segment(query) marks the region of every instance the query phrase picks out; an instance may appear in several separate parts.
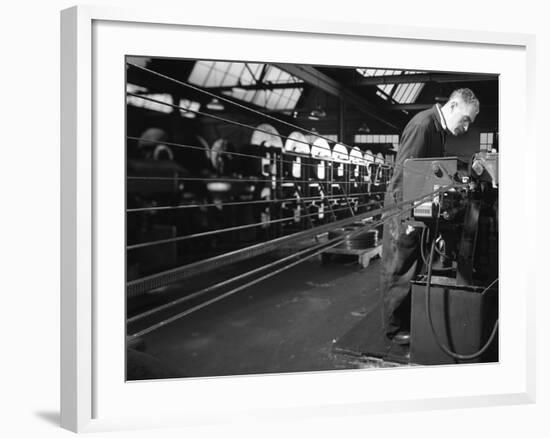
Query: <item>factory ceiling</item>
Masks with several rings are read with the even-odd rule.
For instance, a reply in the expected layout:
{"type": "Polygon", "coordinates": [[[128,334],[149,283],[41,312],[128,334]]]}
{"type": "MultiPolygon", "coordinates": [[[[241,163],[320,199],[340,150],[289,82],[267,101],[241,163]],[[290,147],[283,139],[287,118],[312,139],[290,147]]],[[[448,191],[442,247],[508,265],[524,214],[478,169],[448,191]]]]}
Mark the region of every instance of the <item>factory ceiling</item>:
{"type": "MultiPolygon", "coordinates": [[[[336,123],[343,118],[355,129],[366,122],[388,133],[399,132],[415,112],[430,107],[436,102],[443,103],[455,88],[470,87],[476,92],[484,108],[492,111],[496,124],[498,101],[498,75],[460,72],[432,72],[417,70],[407,70],[278,64],[149,58],[128,58],[127,82],[141,93],[150,93],[170,95],[173,102],[190,109],[202,108],[206,111],[212,104],[212,97],[201,90],[230,99],[266,113],[273,113],[282,118],[312,121],[321,119],[325,123],[336,123]],[[132,67],[132,63],[153,70],[161,74],[155,77],[143,70],[132,67]],[[194,86],[197,88],[184,88],[180,84],[167,80],[163,75],[194,86]]],[[[224,107],[227,112],[236,111],[224,107]]]]}

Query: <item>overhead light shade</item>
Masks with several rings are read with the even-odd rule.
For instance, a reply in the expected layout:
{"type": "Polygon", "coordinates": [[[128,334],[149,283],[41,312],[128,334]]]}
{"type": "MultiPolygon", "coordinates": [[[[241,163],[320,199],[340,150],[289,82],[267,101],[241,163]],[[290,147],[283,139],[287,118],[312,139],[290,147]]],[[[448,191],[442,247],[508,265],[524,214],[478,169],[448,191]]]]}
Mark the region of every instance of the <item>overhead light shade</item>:
{"type": "Polygon", "coordinates": [[[370,132],[370,128],[368,127],[366,123],[364,123],[359,127],[358,132],[361,133],[368,133],[370,132]]]}
{"type": "Polygon", "coordinates": [[[222,111],[224,110],[224,106],[217,98],[213,98],[207,105],[207,108],[214,111],[222,111]]]}
{"type": "Polygon", "coordinates": [[[181,113],[182,117],[188,118],[191,119],[196,118],[196,114],[192,112],[183,110],[181,110],[181,113]]]}
{"type": "Polygon", "coordinates": [[[326,111],[320,106],[319,105],[316,109],[312,110],[308,116],[309,119],[312,120],[318,120],[322,118],[326,117],[326,111]]]}

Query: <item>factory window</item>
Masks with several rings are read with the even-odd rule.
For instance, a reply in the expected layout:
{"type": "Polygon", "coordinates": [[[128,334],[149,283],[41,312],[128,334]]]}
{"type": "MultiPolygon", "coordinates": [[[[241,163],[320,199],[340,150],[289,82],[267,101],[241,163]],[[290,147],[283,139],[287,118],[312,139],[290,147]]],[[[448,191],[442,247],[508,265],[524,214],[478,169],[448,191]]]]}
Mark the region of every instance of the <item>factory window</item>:
{"type": "Polygon", "coordinates": [[[357,68],[357,72],[366,77],[394,76],[404,74],[414,74],[423,73],[420,71],[409,71],[390,69],[379,69],[357,68]]]}
{"type": "Polygon", "coordinates": [[[194,118],[196,115],[194,111],[199,111],[200,107],[201,106],[199,102],[192,101],[187,99],[181,99],[179,103],[180,108],[180,112],[183,117],[190,118],[194,118]],[[192,110],[190,111],[185,111],[187,110],[192,110]]]}
{"type": "Polygon", "coordinates": [[[382,84],[384,85],[379,85],[378,88],[382,91],[376,92],[385,95],[386,97],[390,95],[394,87],[394,84],[382,84]]]}
{"type": "Polygon", "coordinates": [[[415,102],[422,89],[425,85],[421,83],[410,83],[408,84],[398,84],[392,96],[395,101],[402,104],[406,104],[415,102]]]}
{"type": "Polygon", "coordinates": [[[302,93],[302,88],[289,88],[287,89],[265,90],[256,90],[253,94],[247,93],[244,95],[237,90],[235,90],[224,92],[224,94],[240,99],[251,102],[258,106],[273,110],[290,110],[294,109],[302,93]]]}
{"type": "Polygon", "coordinates": [[[494,134],[492,133],[480,133],[480,150],[485,151],[490,151],[492,148],[493,144],[494,134]]]}
{"type": "Polygon", "coordinates": [[[380,84],[377,85],[378,89],[377,95],[385,100],[391,99],[396,102],[402,104],[407,104],[415,102],[424,86],[424,83],[401,83],[399,84],[391,83],[391,76],[417,74],[423,72],[417,71],[389,70],[387,69],[356,69],[357,72],[363,76],[368,77],[387,77],[386,83],[380,84]]]}
{"type": "Polygon", "coordinates": [[[172,96],[168,94],[146,94],[142,93],[143,95],[155,100],[159,102],[154,102],[149,100],[143,99],[136,96],[127,95],[127,104],[137,107],[139,107],[154,111],[165,113],[170,113],[174,110],[172,106],[173,102],[172,96]]]}
{"type": "Polygon", "coordinates": [[[126,87],[126,91],[129,93],[133,93],[137,94],[141,93],[145,93],[148,91],[147,88],[130,83],[127,83],[126,87]]]}
{"type": "Polygon", "coordinates": [[[235,87],[221,92],[226,95],[271,110],[290,110],[294,109],[304,89],[295,85],[304,83],[297,78],[283,71],[276,67],[264,64],[250,63],[241,63],[206,61],[197,61],[189,77],[189,82],[204,87],[235,87]],[[252,89],[244,87],[257,85],[262,84],[268,86],[272,84],[293,84],[289,88],[265,89],[252,89]]]}
{"type": "MultiPolygon", "coordinates": [[[[379,90],[376,93],[378,96],[385,100],[388,100],[389,98],[388,94],[390,93],[385,93],[379,90]]],[[[393,85],[392,86],[393,88],[393,85]]]]}
{"type": "Polygon", "coordinates": [[[354,136],[354,143],[359,144],[373,143],[378,144],[392,144],[393,147],[397,148],[399,143],[399,135],[387,134],[358,134],[354,136]]]}
{"type": "Polygon", "coordinates": [[[338,142],[338,135],[336,134],[321,134],[326,140],[334,142],[338,142]]]}

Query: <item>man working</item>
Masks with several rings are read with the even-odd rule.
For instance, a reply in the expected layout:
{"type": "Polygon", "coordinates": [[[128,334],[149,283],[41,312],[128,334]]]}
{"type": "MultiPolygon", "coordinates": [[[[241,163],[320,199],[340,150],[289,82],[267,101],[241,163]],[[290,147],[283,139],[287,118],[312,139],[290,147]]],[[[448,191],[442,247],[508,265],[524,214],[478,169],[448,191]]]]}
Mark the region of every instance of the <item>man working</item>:
{"type": "MultiPolygon", "coordinates": [[[[444,157],[444,147],[447,133],[457,136],[465,133],[479,112],[479,101],[470,89],[465,88],[454,91],[445,105],[436,104],[431,108],[415,115],[406,126],[402,134],[393,174],[386,193],[385,206],[403,202],[403,168],[405,160],[412,158],[444,157]]],[[[419,231],[402,229],[401,218],[398,216],[390,218],[384,222],[383,239],[383,251],[381,277],[381,291],[383,296],[385,333],[388,338],[399,344],[408,344],[410,337],[410,282],[419,272],[422,266],[420,261],[419,231]]]]}

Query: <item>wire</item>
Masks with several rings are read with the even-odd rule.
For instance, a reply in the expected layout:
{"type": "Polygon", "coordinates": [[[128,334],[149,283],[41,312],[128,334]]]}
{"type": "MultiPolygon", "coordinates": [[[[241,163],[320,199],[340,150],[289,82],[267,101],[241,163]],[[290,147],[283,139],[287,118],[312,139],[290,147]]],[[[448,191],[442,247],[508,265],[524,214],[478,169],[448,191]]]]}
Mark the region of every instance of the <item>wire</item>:
{"type": "MultiPolygon", "coordinates": [[[[242,290],[282,272],[319,254],[324,251],[340,244],[346,239],[360,233],[366,231],[361,227],[340,238],[333,239],[328,246],[324,243],[308,249],[316,251],[298,260],[266,274],[243,285],[237,287],[225,293],[184,311],[138,332],[128,336],[129,339],[134,339],[149,333],[181,318],[197,311],[205,307],[232,295],[242,290]]],[[[388,217],[373,224],[368,224],[369,230],[381,224],[387,219],[404,214],[407,210],[403,210],[388,216],[388,217]]],[[[182,301],[174,300],[174,304],[168,303],[162,310],[177,304],[182,301]]],[[[131,320],[141,319],[142,315],[137,315],[131,320]]],[[[152,309],[148,314],[143,316],[144,317],[156,312],[152,309]]],[[[296,253],[292,256],[286,258],[296,258],[296,253]]],[[[203,295],[203,290],[197,293],[203,295]]],[[[301,251],[306,252],[307,250],[301,251]]]]}
{"type": "MultiPolygon", "coordinates": [[[[298,218],[292,217],[273,220],[266,222],[261,222],[224,228],[187,235],[147,242],[129,245],[125,248],[128,250],[132,250],[163,244],[172,243],[185,240],[228,232],[268,225],[285,222],[295,221],[298,218]]],[[[299,216],[299,219],[317,216],[323,213],[317,212],[299,216]]],[[[331,209],[330,213],[346,210],[348,210],[348,206],[343,208],[331,209]]],[[[372,204],[366,203],[358,206],[357,208],[363,207],[372,204]]]]}
{"type": "MultiPolygon", "coordinates": [[[[215,203],[193,204],[186,204],[163,206],[158,206],[131,208],[126,210],[127,213],[143,212],[182,209],[196,208],[219,207],[234,206],[255,204],[268,203],[280,203],[296,201],[313,201],[327,199],[334,199],[343,198],[343,195],[326,195],[324,198],[319,196],[315,197],[305,197],[297,196],[290,198],[275,199],[267,200],[239,201],[233,202],[215,203]]],[[[349,193],[350,198],[359,197],[359,196],[379,194],[385,193],[385,191],[377,191],[373,192],[349,193]]]]}
{"type": "MultiPolygon", "coordinates": [[[[205,148],[204,147],[171,142],[159,140],[147,140],[152,143],[163,144],[168,146],[179,147],[189,149],[197,150],[205,152],[205,148]]],[[[268,157],[260,155],[247,154],[240,152],[231,151],[225,150],[218,151],[219,154],[229,155],[246,158],[263,159],[269,159],[268,157]]],[[[302,163],[300,164],[306,166],[315,167],[319,164],[312,163],[302,163]]],[[[142,138],[131,136],[127,136],[127,139],[138,141],[142,138]]],[[[323,157],[322,160],[324,161],[331,162],[335,161],[330,157],[323,157]]],[[[294,164],[296,161],[290,161],[282,160],[278,162],[289,164],[294,164]]],[[[309,155],[296,155],[302,158],[309,158],[309,155]]],[[[262,148],[258,145],[258,149],[262,148]]]]}
{"type": "MultiPolygon", "coordinates": [[[[411,201],[405,201],[388,209],[389,208],[385,208],[373,211],[370,212],[370,217],[375,216],[385,210],[390,210],[403,207],[408,204],[415,205],[413,204],[419,201],[423,201],[427,196],[430,196],[434,193],[416,199],[411,201]]],[[[389,218],[393,217],[395,215],[402,214],[408,210],[403,209],[396,212],[399,214],[391,214],[383,218],[379,223],[382,223],[389,218]]],[[[352,232],[340,236],[343,238],[349,238],[354,233],[352,232]]],[[[378,226],[375,224],[365,224],[371,227],[378,226]]],[[[363,231],[362,227],[358,230],[363,231]]],[[[313,248],[309,248],[310,251],[313,248]]],[[[137,280],[133,280],[135,281],[130,283],[133,283],[137,280]]],[[[130,284],[128,282],[128,287],[130,284]]],[[[363,219],[367,219],[366,217],[363,219]]],[[[320,244],[321,246],[324,244],[320,244]]]]}
{"type": "Polygon", "coordinates": [[[127,180],[160,181],[189,181],[212,182],[239,182],[262,183],[297,183],[330,184],[338,185],[351,184],[361,184],[355,181],[324,180],[313,179],[309,180],[293,180],[277,179],[275,175],[273,179],[238,178],[223,177],[211,178],[187,177],[176,177],[154,176],[127,176],[127,180]]]}
{"type": "MultiPolygon", "coordinates": [[[[170,284],[188,277],[207,272],[213,268],[220,268],[234,262],[261,255],[278,248],[284,244],[294,240],[316,236],[335,227],[345,227],[353,221],[369,219],[385,212],[410,205],[418,200],[423,199],[431,194],[422,196],[422,197],[380,208],[369,210],[356,216],[322,224],[314,227],[283,236],[226,253],[153,274],[127,282],[127,292],[128,296],[170,284]]],[[[370,200],[374,205],[383,203],[370,200]]]]}
{"type": "Polygon", "coordinates": [[[427,230],[429,229],[426,225],[422,230],[420,242],[421,257],[425,266],[428,266],[428,262],[425,253],[425,242],[429,239],[427,230]]]}
{"type": "MultiPolygon", "coordinates": [[[[265,113],[246,106],[222,96],[208,91],[203,88],[193,85],[187,82],[180,81],[174,78],[162,74],[151,69],[127,62],[127,64],[133,67],[152,74],[183,86],[200,92],[209,96],[233,105],[245,110],[256,114],[298,130],[322,138],[327,141],[331,141],[331,139],[322,136],[315,132],[311,131],[277,118],[265,113]]],[[[391,161],[383,160],[393,167],[391,161]]],[[[186,111],[195,112],[184,108],[180,108],[186,111]]],[[[339,143],[341,144],[349,148],[345,143],[339,143]]],[[[374,154],[370,154],[372,157],[377,158],[374,154]]],[[[302,141],[296,140],[296,142],[305,143],[302,141]]]]}
{"type": "MultiPolygon", "coordinates": [[[[311,157],[310,155],[302,154],[293,154],[290,152],[285,151],[284,154],[288,156],[294,156],[302,158],[311,158],[322,162],[341,164],[354,165],[358,165],[357,163],[347,162],[342,163],[342,162],[335,159],[331,156],[321,157],[311,157]]],[[[177,147],[205,152],[205,148],[201,146],[190,145],[181,143],[170,142],[161,140],[148,139],[147,142],[158,144],[162,144],[168,146],[177,147]]],[[[269,159],[269,157],[260,155],[248,154],[240,152],[221,150],[218,153],[226,155],[230,155],[238,157],[258,159],[269,159]]],[[[369,166],[386,166],[380,163],[375,163],[361,159],[365,163],[360,165],[366,168],[369,166]]],[[[299,164],[302,166],[312,167],[316,168],[320,163],[305,163],[303,162],[299,164]]],[[[278,162],[288,164],[295,164],[297,161],[290,161],[280,158],[278,162]]],[[[127,139],[136,141],[140,141],[142,138],[131,136],[127,136],[127,139]]],[[[251,126],[246,125],[247,127],[252,128],[251,126]]]]}
{"type": "MultiPolygon", "coordinates": [[[[143,95],[130,92],[126,94],[132,96],[177,109],[190,112],[201,115],[231,124],[253,130],[266,133],[270,135],[274,135],[272,132],[260,129],[256,127],[218,116],[210,113],[206,113],[201,111],[188,109],[177,105],[159,100],[143,95]]],[[[391,168],[402,168],[403,170],[407,167],[403,165],[399,165],[396,163],[392,163],[382,158],[382,159],[373,154],[369,154],[377,160],[382,160],[383,163],[387,163],[386,165],[391,168]]],[[[430,176],[427,176],[423,173],[411,168],[407,168],[409,172],[424,176],[426,180],[430,176]]],[[[282,139],[290,139],[290,137],[279,134],[275,134],[282,139]]],[[[338,161],[330,157],[326,157],[326,161],[338,161]]],[[[366,160],[362,159],[365,163],[372,164],[383,164],[381,163],[373,163],[366,160]]],[[[342,143],[343,146],[349,147],[342,143]]],[[[164,141],[163,144],[167,144],[164,141]]]]}
{"type": "MultiPolygon", "coordinates": [[[[433,255],[436,242],[436,238],[439,226],[439,212],[440,208],[439,206],[437,215],[435,232],[432,241],[429,259],[425,298],[426,311],[429,324],[432,334],[437,344],[442,351],[452,358],[460,360],[471,360],[479,357],[489,348],[495,337],[499,323],[498,317],[495,323],[491,333],[488,339],[481,349],[471,354],[460,354],[452,351],[439,340],[433,325],[430,302],[430,286],[432,274],[433,255]]],[[[483,293],[491,288],[498,280],[498,278],[482,291],[483,293]]]]}
{"type": "MultiPolygon", "coordinates": [[[[275,134],[272,132],[255,127],[250,125],[226,118],[209,113],[204,112],[197,110],[186,109],[177,105],[162,101],[146,96],[130,92],[127,92],[127,95],[136,97],[156,103],[171,107],[176,109],[188,111],[200,115],[211,118],[233,125],[238,126],[260,132],[270,135],[275,135],[282,139],[290,139],[290,137],[279,134],[275,134]]],[[[326,157],[326,161],[335,161],[332,157],[326,157]]],[[[298,142],[304,143],[309,145],[309,143],[293,139],[292,140],[298,142]]],[[[204,150],[203,147],[199,149],[204,150]]],[[[261,158],[266,158],[264,157],[258,157],[261,158]]],[[[162,142],[164,144],[168,143],[162,142]]]]}
{"type": "MultiPolygon", "coordinates": [[[[239,275],[213,285],[199,291],[172,301],[150,310],[127,319],[127,323],[131,323],[174,306],[181,303],[194,299],[214,290],[258,273],[272,267],[300,256],[309,252],[320,248],[327,244],[327,242],[322,243],[305,249],[292,254],[288,256],[239,275]]],[[[338,236],[338,238],[340,243],[351,236],[351,232],[338,236]]],[[[367,224],[369,230],[378,225],[367,224]]],[[[335,239],[333,239],[328,243],[334,243],[335,239]]],[[[360,231],[364,231],[362,227],[360,231]]]]}

